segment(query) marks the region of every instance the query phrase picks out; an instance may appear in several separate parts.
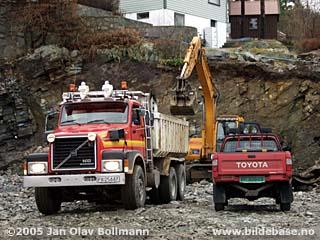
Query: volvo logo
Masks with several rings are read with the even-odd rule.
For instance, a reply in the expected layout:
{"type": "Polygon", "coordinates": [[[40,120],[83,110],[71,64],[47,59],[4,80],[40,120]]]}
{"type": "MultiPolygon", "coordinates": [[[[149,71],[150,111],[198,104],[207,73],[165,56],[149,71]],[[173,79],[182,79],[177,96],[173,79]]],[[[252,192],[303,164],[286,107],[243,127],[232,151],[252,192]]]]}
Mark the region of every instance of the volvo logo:
{"type": "Polygon", "coordinates": [[[76,150],[74,150],[70,152],[70,156],[73,157],[77,157],[77,155],[78,151],[76,150]]]}

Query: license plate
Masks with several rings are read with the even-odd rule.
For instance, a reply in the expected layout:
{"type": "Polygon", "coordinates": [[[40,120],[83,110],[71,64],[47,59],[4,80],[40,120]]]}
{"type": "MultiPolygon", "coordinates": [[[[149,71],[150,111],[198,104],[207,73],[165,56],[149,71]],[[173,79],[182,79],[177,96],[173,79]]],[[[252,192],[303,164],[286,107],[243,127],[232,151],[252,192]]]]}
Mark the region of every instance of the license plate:
{"type": "Polygon", "coordinates": [[[100,183],[119,183],[120,181],[120,176],[103,176],[105,177],[101,177],[97,178],[97,182],[100,183]]]}
{"type": "Polygon", "coordinates": [[[263,176],[240,176],[240,182],[243,183],[264,183],[265,181],[265,177],[263,176]]]}

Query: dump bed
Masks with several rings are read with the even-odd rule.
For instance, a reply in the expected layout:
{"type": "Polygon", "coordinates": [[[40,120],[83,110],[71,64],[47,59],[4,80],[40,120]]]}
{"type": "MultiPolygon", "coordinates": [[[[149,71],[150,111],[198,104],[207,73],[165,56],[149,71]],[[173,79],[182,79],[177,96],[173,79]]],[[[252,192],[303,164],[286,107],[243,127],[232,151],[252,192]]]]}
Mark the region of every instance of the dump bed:
{"type": "Polygon", "coordinates": [[[152,130],[152,140],[154,157],[185,157],[188,151],[189,129],[189,123],[186,121],[181,119],[156,112],[154,115],[154,124],[152,130]]]}

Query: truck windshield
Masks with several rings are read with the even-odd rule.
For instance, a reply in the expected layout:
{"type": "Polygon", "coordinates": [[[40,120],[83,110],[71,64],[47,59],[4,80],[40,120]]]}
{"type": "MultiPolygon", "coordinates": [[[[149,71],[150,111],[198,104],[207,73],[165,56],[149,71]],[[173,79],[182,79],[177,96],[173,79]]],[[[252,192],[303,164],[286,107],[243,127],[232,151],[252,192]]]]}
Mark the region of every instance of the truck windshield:
{"type": "Polygon", "coordinates": [[[94,124],[115,123],[127,123],[128,117],[128,104],[121,102],[107,102],[91,103],[85,102],[87,103],[77,103],[67,104],[63,107],[61,115],[61,121],[60,123],[62,126],[67,125],[94,124]]]}
{"type": "Polygon", "coordinates": [[[223,152],[262,152],[267,151],[271,152],[275,151],[279,151],[276,141],[273,139],[263,139],[263,140],[254,138],[256,139],[242,138],[244,139],[231,139],[226,141],[223,150],[223,152]]]}

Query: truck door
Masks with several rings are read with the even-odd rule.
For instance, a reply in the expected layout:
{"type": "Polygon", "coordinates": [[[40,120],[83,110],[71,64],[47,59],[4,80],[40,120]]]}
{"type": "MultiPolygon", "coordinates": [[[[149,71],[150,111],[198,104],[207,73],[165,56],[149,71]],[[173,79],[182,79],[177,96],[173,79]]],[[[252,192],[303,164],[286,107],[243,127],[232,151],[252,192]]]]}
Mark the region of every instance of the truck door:
{"type": "Polygon", "coordinates": [[[136,150],[140,152],[144,158],[146,157],[145,140],[145,132],[143,115],[141,113],[138,106],[133,106],[132,112],[131,133],[132,136],[131,143],[130,145],[132,150],[136,150]]]}

